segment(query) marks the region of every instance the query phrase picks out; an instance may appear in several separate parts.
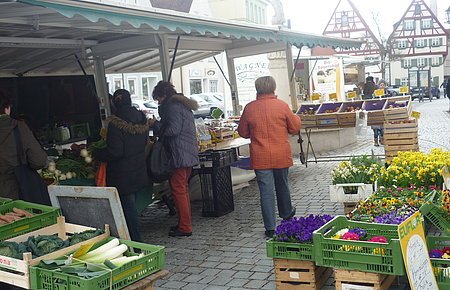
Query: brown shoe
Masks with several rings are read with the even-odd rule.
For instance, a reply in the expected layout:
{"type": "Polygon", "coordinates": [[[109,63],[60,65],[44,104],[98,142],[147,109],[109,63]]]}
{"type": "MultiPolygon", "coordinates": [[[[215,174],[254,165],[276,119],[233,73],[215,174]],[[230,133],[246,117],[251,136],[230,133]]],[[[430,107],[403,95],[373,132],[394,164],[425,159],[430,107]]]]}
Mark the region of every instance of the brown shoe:
{"type": "Polygon", "coordinates": [[[384,145],[384,138],[382,137],[380,137],[379,142],[380,145],[384,145]]]}

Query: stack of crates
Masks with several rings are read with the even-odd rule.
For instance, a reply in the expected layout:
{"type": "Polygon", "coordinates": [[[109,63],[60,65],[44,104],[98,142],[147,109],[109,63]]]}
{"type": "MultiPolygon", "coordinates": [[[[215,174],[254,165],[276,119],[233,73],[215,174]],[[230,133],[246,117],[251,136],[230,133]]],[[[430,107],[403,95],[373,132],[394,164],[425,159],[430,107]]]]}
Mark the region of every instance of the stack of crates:
{"type": "Polygon", "coordinates": [[[202,215],[206,217],[219,217],[234,211],[234,203],[230,165],[237,160],[236,148],[234,149],[207,151],[199,154],[200,160],[200,167],[196,169],[200,177],[200,181],[201,187],[203,204],[202,215]]]}
{"type": "Polygon", "coordinates": [[[390,162],[396,155],[397,157],[399,151],[419,151],[418,138],[418,125],[416,119],[407,119],[400,121],[390,121],[384,123],[384,136],[386,162],[390,162]]]}

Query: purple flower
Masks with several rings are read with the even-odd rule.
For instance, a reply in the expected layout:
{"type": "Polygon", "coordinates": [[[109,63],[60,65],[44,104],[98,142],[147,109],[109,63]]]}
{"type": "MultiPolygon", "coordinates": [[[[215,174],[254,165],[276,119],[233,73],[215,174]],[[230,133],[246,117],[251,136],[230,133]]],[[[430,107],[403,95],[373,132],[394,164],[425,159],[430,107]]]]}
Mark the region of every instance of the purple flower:
{"type": "Polygon", "coordinates": [[[430,258],[441,258],[443,255],[443,251],[438,249],[433,249],[435,250],[432,250],[429,252],[430,258]]]}
{"type": "Polygon", "coordinates": [[[359,228],[352,228],[354,229],[350,229],[349,232],[357,234],[362,241],[367,235],[367,231],[363,229],[359,228]]]}
{"type": "Polygon", "coordinates": [[[288,220],[284,220],[279,224],[275,230],[275,240],[283,242],[294,242],[307,243],[312,242],[312,232],[319,228],[332,219],[332,216],[328,215],[316,216],[312,214],[306,217],[294,217],[288,220]]]}

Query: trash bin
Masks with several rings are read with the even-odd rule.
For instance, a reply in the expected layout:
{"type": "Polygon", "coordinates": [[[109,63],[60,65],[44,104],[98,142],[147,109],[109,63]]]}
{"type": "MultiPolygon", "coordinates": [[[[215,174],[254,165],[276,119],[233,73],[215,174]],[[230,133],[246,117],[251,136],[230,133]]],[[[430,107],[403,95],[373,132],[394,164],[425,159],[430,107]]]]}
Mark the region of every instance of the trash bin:
{"type": "Polygon", "coordinates": [[[234,202],[232,186],[231,172],[230,165],[237,160],[237,156],[235,148],[226,150],[207,151],[199,154],[200,160],[200,165],[196,169],[199,175],[201,187],[203,208],[202,209],[202,216],[207,217],[219,217],[231,212],[234,211],[234,202]]]}

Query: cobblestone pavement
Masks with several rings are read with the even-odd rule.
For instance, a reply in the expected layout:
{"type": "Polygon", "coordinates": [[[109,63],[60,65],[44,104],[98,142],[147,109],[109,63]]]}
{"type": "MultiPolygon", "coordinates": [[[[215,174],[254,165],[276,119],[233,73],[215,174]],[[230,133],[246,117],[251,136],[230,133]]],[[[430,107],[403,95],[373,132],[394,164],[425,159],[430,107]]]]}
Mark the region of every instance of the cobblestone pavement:
{"type": "MultiPolygon", "coordinates": [[[[201,217],[201,203],[192,203],[192,210],[194,231],[192,237],[174,238],[168,237],[168,228],[177,223],[176,217],[170,216],[166,207],[153,205],[146,209],[141,219],[141,228],[144,241],[151,244],[157,244],[166,246],[166,269],[170,271],[170,275],[156,283],[157,289],[275,289],[272,260],[266,257],[264,230],[259,204],[259,194],[256,183],[252,181],[249,186],[235,194],[235,211],[224,216],[215,218],[201,217]]],[[[343,206],[329,201],[330,172],[337,162],[309,163],[307,168],[298,161],[297,157],[296,164],[291,168],[290,175],[293,201],[297,208],[297,215],[314,214],[343,214],[343,206]]],[[[419,127],[420,150],[427,152],[434,147],[440,147],[450,150],[450,114],[446,111],[449,107],[448,99],[432,100],[432,102],[414,103],[414,110],[421,112],[419,127]]],[[[377,154],[384,154],[383,147],[372,147],[371,130],[365,136],[359,137],[355,144],[321,155],[342,155],[371,154],[372,150],[377,154]]],[[[332,277],[322,289],[334,289],[332,277]]]]}

